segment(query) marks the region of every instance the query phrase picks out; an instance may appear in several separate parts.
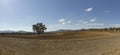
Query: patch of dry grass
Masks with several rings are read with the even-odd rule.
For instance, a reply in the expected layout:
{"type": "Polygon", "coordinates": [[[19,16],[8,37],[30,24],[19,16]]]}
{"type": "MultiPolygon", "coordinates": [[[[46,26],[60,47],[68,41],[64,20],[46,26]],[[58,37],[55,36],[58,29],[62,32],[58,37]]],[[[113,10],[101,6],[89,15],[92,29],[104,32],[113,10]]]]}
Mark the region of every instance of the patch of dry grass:
{"type": "MultiPolygon", "coordinates": [[[[52,33],[42,34],[39,36],[43,37],[41,38],[46,40],[42,40],[38,38],[36,38],[36,35],[0,35],[0,55],[68,55],[66,54],[71,55],[79,55],[77,54],[86,55],[84,54],[89,55],[91,54],[96,55],[95,51],[103,52],[101,51],[111,48],[115,47],[114,48],[120,47],[119,46],[119,39],[117,38],[113,40],[114,39],[104,39],[98,40],[100,39],[92,40],[64,40],[65,39],[74,39],[91,38],[97,37],[112,36],[120,36],[119,32],[103,32],[89,31],[86,31],[82,32],[62,32],[54,33],[50,34],[52,33]],[[49,40],[47,39],[51,39],[51,41],[49,40]],[[63,40],[58,40],[61,39],[63,40]],[[97,47],[97,51],[96,49],[97,47]],[[55,40],[52,40],[53,39],[55,40]]],[[[110,51],[103,53],[100,54],[110,55],[108,54],[114,54],[119,52],[119,50],[111,50],[110,51]]]]}

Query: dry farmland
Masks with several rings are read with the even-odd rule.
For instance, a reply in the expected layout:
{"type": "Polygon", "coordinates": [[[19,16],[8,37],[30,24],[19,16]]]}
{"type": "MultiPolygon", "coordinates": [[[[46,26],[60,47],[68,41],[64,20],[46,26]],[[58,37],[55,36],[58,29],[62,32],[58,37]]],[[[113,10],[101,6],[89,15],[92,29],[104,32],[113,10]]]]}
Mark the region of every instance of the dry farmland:
{"type": "Polygon", "coordinates": [[[120,32],[110,32],[94,31],[79,31],[75,32],[61,32],[51,33],[41,34],[40,37],[38,37],[35,35],[15,35],[11,34],[7,35],[8,34],[4,35],[0,35],[0,55],[120,55],[120,34],[119,34],[120,32]]]}

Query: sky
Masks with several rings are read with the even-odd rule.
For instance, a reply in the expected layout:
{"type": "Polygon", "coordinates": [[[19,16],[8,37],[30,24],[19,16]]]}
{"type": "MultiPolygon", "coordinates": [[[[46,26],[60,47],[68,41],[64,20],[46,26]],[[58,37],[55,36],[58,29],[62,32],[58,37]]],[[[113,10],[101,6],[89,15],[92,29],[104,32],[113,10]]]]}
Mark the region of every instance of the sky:
{"type": "Polygon", "coordinates": [[[120,27],[120,0],[0,0],[0,30],[13,30],[17,31],[20,30],[28,31],[32,31],[32,25],[40,22],[44,23],[46,25],[47,29],[46,31],[53,31],[61,29],[70,29],[75,30],[80,29],[97,28],[114,27],[120,27]]]}

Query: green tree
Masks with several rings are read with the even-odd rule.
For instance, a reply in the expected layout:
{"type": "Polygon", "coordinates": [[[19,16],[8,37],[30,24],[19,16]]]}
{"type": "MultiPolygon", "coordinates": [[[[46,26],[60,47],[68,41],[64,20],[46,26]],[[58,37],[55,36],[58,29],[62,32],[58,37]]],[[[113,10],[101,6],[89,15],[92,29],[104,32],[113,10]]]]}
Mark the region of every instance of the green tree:
{"type": "Polygon", "coordinates": [[[36,23],[38,24],[34,24],[32,27],[34,32],[36,32],[39,38],[39,34],[44,33],[45,30],[47,29],[43,23],[36,23]]]}

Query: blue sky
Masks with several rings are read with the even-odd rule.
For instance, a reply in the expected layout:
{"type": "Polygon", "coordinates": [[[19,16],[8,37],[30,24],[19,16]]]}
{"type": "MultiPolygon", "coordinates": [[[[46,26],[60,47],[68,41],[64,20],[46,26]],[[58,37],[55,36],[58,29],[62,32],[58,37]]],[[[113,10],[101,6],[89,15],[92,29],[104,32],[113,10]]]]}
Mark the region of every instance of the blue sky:
{"type": "Polygon", "coordinates": [[[19,30],[32,31],[32,25],[38,22],[42,22],[46,25],[48,29],[47,31],[52,31],[60,29],[74,29],[91,28],[96,28],[113,27],[120,27],[120,8],[120,0],[0,0],[0,30],[19,30]]]}

